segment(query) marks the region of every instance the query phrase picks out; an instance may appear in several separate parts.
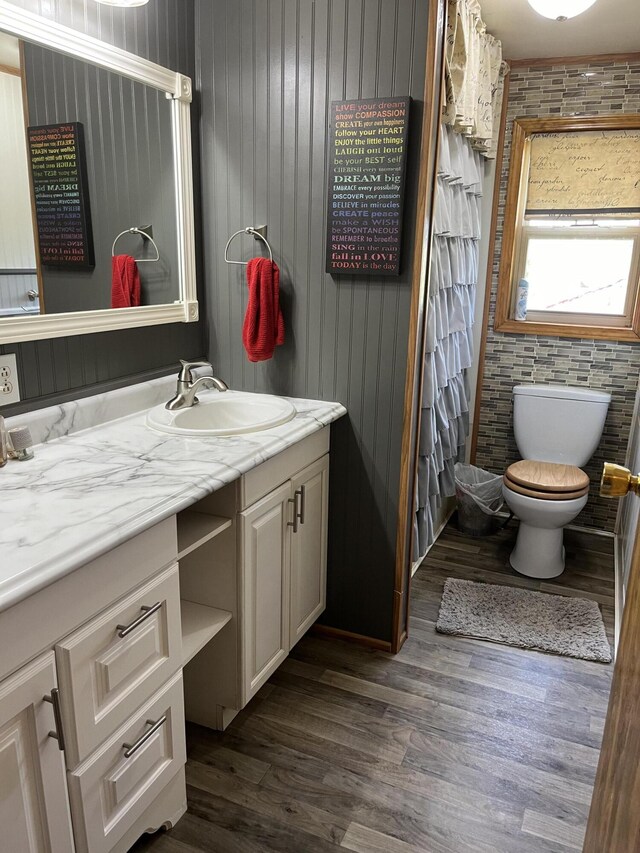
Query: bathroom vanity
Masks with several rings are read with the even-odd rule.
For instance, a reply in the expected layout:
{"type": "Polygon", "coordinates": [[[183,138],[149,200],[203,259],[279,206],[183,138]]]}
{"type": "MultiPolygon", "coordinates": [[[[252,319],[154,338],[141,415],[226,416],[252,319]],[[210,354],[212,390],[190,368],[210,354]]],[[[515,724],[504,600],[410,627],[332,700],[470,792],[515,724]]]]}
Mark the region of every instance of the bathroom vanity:
{"type": "MultiPolygon", "coordinates": [[[[0,474],[5,522],[0,537],[0,766],[3,849],[87,853],[126,851],[143,832],[174,824],[185,811],[185,719],[223,730],[285,658],[325,607],[329,445],[330,423],[346,411],[339,404],[292,400],[297,416],[272,430],[224,438],[186,438],[152,431],[141,410],[107,423],[93,423],[101,412],[140,408],[133,389],[124,389],[107,405],[106,396],[34,414],[31,425],[35,435],[55,437],[37,447],[34,461],[9,464],[0,474]]],[[[173,378],[140,385],[146,407],[170,396],[173,378]]]]}
{"type": "MultiPolygon", "coordinates": [[[[143,831],[174,823],[185,810],[185,718],[221,730],[241,710],[325,608],[329,424],[346,412],[340,404],[225,393],[223,405],[207,407],[206,391],[194,408],[195,391],[182,399],[187,411],[173,412],[154,430],[147,421],[148,409],[166,417],[164,405],[177,391],[174,376],[14,418],[7,426],[28,425],[37,445],[34,460],[10,463],[0,471],[0,849],[9,853],[108,853],[126,851],[143,831]],[[217,434],[200,435],[202,413],[218,412],[217,434]],[[255,409],[242,428],[241,420],[250,406],[255,409]]],[[[5,278],[29,293],[30,310],[5,286],[6,305],[0,304],[0,343],[18,343],[162,324],[194,323],[198,318],[190,111],[192,84],[187,76],[21,8],[21,4],[0,0],[0,37],[16,64],[11,69],[11,126],[16,128],[15,156],[24,179],[20,195],[10,186],[11,231],[6,234],[5,278]],[[51,269],[52,251],[63,253],[71,220],[78,226],[80,204],[68,205],[61,233],[50,230],[51,207],[38,219],[38,201],[26,176],[31,164],[67,164],[70,153],[43,155],[40,144],[72,132],[83,183],[82,259],[75,250],[60,269],[51,269]],[[126,251],[139,263],[141,304],[114,299],[113,256],[126,251]],[[42,133],[29,149],[19,141],[26,125],[42,133]],[[91,229],[83,204],[93,198],[91,229]],[[43,261],[40,248],[55,237],[43,261]]]]}

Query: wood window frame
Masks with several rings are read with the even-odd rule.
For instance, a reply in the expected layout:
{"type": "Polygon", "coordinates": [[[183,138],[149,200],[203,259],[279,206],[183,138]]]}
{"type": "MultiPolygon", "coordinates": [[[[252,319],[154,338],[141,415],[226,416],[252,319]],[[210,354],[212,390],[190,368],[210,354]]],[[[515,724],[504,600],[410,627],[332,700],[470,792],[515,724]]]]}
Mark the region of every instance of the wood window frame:
{"type": "Polygon", "coordinates": [[[592,323],[564,322],[517,321],[512,318],[513,290],[513,276],[518,264],[519,240],[519,223],[522,222],[528,181],[528,139],[536,133],[558,133],[605,130],[640,129],[640,114],[623,114],[619,115],[571,117],[559,116],[543,118],[515,119],[513,123],[510,164],[503,223],[502,244],[494,324],[494,331],[510,333],[634,342],[640,341],[640,282],[637,277],[629,314],[630,319],[627,325],[615,326],[596,322],[592,323]]]}

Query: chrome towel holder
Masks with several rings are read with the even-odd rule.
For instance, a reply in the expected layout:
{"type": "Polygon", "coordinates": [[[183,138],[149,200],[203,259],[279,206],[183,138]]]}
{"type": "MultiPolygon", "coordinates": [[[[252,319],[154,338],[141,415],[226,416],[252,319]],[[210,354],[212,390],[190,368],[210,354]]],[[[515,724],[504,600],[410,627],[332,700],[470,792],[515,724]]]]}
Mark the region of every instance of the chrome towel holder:
{"type": "Polygon", "coordinates": [[[256,239],[262,240],[266,246],[269,253],[269,258],[273,263],[273,253],[270,245],[266,238],[267,225],[256,228],[251,226],[241,229],[232,234],[225,247],[224,259],[227,264],[248,265],[248,262],[230,260],[228,256],[228,252],[230,245],[234,238],[240,235],[245,234],[253,236],[256,239]]]}
{"type": "Polygon", "coordinates": [[[143,229],[137,226],[133,226],[121,232],[116,237],[112,245],[112,257],[115,257],[115,249],[117,241],[123,236],[127,234],[137,234],[151,242],[156,252],[156,258],[146,258],[136,259],[136,263],[151,262],[156,262],[160,260],[160,255],[158,247],[152,236],[143,229]]]}

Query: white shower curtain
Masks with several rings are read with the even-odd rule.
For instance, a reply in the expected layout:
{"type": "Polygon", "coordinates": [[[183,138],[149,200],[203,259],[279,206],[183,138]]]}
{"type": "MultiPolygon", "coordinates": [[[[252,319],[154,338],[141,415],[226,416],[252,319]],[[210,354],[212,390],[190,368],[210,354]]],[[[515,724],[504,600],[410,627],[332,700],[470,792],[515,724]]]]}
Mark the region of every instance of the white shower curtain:
{"type": "Polygon", "coordinates": [[[502,60],[502,43],[487,32],[481,16],[481,9],[478,0],[448,0],[447,37],[445,56],[445,101],[441,119],[470,140],[474,148],[480,150],[489,159],[495,159],[503,93],[504,79],[508,66],[502,60]]]}
{"type": "Polygon", "coordinates": [[[454,131],[453,126],[442,124],[440,130],[440,150],[428,303],[421,427],[420,431],[413,547],[413,561],[423,556],[434,537],[434,522],[443,498],[455,494],[454,463],[464,458],[469,421],[469,389],[467,385],[467,371],[473,360],[472,331],[478,270],[478,243],[480,236],[480,205],[483,175],[483,158],[466,136],[454,131]]]}

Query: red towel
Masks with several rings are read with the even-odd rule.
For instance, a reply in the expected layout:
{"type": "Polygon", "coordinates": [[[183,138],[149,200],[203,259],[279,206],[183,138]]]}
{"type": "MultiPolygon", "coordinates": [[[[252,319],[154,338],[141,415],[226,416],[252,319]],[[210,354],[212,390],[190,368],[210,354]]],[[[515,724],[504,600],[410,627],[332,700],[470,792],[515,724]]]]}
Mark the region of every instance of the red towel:
{"type": "Polygon", "coordinates": [[[140,279],[137,265],[134,258],[128,255],[120,255],[112,257],[112,289],[111,308],[135,307],[140,305],[140,279]]]}
{"type": "Polygon", "coordinates": [[[242,333],[242,339],[250,361],[255,362],[267,360],[272,357],[276,346],[284,343],[285,337],[284,323],[279,301],[279,268],[274,262],[266,258],[260,257],[251,259],[247,266],[247,280],[249,291],[249,298],[242,333]]]}

